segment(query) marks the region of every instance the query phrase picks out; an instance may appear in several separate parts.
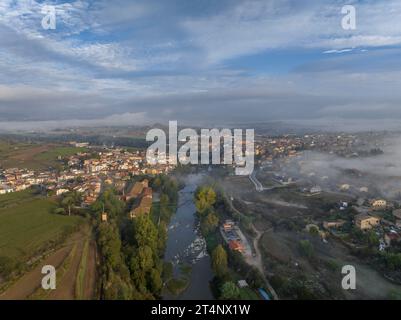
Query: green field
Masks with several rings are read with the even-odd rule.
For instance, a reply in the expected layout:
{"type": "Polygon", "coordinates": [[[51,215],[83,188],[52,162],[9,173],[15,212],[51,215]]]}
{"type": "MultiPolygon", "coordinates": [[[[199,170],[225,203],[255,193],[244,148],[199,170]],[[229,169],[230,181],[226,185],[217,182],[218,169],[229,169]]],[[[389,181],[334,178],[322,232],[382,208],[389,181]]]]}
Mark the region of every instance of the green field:
{"type": "Polygon", "coordinates": [[[15,167],[19,168],[38,169],[44,169],[50,167],[57,167],[61,164],[58,160],[59,156],[63,158],[73,155],[77,153],[87,151],[87,148],[80,148],[51,143],[46,144],[32,143],[30,144],[26,143],[12,142],[0,140],[0,167],[7,168],[15,167]]]}
{"type": "Polygon", "coordinates": [[[87,150],[86,148],[70,147],[55,147],[49,150],[38,154],[34,156],[35,160],[42,161],[52,161],[57,160],[59,156],[64,157],[68,157],[81,152],[86,152],[87,150]]]}
{"type": "Polygon", "coordinates": [[[37,253],[50,247],[62,239],[63,235],[83,220],[83,218],[76,216],[70,217],[51,213],[55,205],[51,200],[32,195],[29,191],[24,191],[0,196],[0,257],[3,256],[24,261],[37,253]]]}

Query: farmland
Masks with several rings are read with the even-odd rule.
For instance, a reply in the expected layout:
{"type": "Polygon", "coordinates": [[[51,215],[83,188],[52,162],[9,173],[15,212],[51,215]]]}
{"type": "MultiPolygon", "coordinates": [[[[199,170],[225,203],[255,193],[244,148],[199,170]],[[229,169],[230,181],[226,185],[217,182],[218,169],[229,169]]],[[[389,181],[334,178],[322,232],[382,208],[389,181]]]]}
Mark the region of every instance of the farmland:
{"type": "Polygon", "coordinates": [[[2,140],[4,141],[0,141],[0,166],[4,168],[18,167],[37,170],[38,169],[44,169],[50,167],[56,167],[60,165],[58,158],[60,157],[66,157],[77,153],[86,151],[86,148],[79,148],[68,146],[47,143],[47,144],[13,142],[2,140]]]}
{"type": "MultiPolygon", "coordinates": [[[[93,238],[91,228],[84,218],[77,216],[66,216],[52,213],[55,206],[54,200],[35,194],[32,189],[0,196],[0,259],[7,262],[10,266],[18,266],[18,274],[12,274],[15,270],[11,267],[8,274],[12,276],[7,278],[7,273],[0,276],[0,299],[90,299],[94,297],[96,285],[96,245],[93,238]],[[57,271],[57,290],[50,292],[45,291],[40,288],[42,276],[41,267],[46,264],[53,265],[57,271]]],[[[6,270],[0,264],[0,269],[6,270]]]]}
{"type": "Polygon", "coordinates": [[[40,197],[27,190],[27,191],[9,194],[0,196],[0,256],[25,261],[35,254],[50,247],[81,221],[82,217],[69,217],[50,213],[55,205],[52,200],[40,197]]]}
{"type": "Polygon", "coordinates": [[[96,299],[96,279],[97,275],[96,268],[96,246],[89,225],[86,225],[70,236],[61,247],[50,254],[39,264],[16,281],[4,291],[0,293],[0,300],[19,299],[25,299],[44,300],[49,299],[53,300],[78,299],[96,299]],[[41,288],[41,281],[43,276],[41,271],[42,265],[53,265],[56,269],[56,289],[48,291],[41,288]]]}

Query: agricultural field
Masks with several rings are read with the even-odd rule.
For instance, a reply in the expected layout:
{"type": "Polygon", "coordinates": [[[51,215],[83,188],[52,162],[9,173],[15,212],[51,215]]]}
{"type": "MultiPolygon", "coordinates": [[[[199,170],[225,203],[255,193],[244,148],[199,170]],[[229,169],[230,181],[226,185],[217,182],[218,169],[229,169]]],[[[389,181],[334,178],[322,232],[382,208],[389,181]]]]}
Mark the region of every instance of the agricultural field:
{"type": "Polygon", "coordinates": [[[53,214],[52,211],[55,205],[52,200],[34,195],[30,190],[0,196],[0,257],[6,257],[22,261],[25,261],[35,254],[50,247],[79,223],[83,221],[83,218],[76,216],[71,217],[53,214]]]}
{"type": "Polygon", "coordinates": [[[78,148],[76,147],[53,144],[22,143],[5,141],[0,141],[0,167],[6,168],[17,167],[37,170],[52,167],[56,167],[60,165],[59,157],[65,157],[73,155],[79,152],[84,152],[88,150],[85,148],[78,148]]]}
{"type": "Polygon", "coordinates": [[[42,261],[2,292],[0,291],[0,300],[30,299],[31,300],[71,300],[75,299],[84,300],[96,299],[97,291],[97,251],[95,241],[89,225],[85,224],[80,230],[74,233],[65,241],[63,245],[49,255],[42,261]],[[45,290],[41,288],[41,281],[43,277],[41,271],[42,265],[53,265],[56,269],[56,290],[45,290]]]}
{"type": "MultiPolygon", "coordinates": [[[[51,213],[56,205],[53,200],[36,194],[32,189],[0,196],[0,271],[4,270],[4,262],[18,267],[19,274],[6,279],[0,275],[0,299],[91,299],[95,297],[96,289],[96,268],[97,250],[91,227],[85,219],[79,216],[67,216],[51,213]],[[57,271],[57,290],[51,291],[43,291],[40,287],[42,276],[41,267],[47,264],[53,265],[57,271]]],[[[15,271],[12,267],[11,272],[15,271]]]]}

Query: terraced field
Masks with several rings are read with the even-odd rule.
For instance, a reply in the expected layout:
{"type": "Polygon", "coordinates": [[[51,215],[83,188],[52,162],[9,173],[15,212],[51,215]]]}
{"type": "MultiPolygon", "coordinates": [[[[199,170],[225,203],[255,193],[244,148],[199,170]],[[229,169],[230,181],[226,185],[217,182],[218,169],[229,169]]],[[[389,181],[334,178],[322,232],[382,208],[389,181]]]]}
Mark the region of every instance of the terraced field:
{"type": "Polygon", "coordinates": [[[27,299],[42,300],[46,299],[57,300],[88,299],[96,299],[96,247],[90,227],[86,224],[82,229],[71,236],[62,247],[49,255],[32,270],[23,276],[4,292],[0,295],[0,299],[27,299]],[[40,273],[43,265],[53,265],[56,269],[56,290],[45,290],[41,288],[41,282],[44,275],[40,273]]]}
{"type": "Polygon", "coordinates": [[[0,195],[0,257],[6,257],[17,260],[21,262],[25,262],[38,253],[52,247],[61,238],[80,223],[84,220],[77,216],[70,217],[61,215],[53,214],[52,210],[55,206],[54,202],[50,199],[34,195],[29,191],[0,195]]]}

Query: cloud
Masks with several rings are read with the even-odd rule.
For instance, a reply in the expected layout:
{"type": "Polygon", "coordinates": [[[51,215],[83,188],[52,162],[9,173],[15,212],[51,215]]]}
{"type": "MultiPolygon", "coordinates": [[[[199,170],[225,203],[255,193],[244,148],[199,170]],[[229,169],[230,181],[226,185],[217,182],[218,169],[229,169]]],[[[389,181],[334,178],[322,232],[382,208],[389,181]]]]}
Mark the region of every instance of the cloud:
{"type": "Polygon", "coordinates": [[[159,1],[87,1],[75,0],[67,2],[24,0],[17,1],[3,0],[0,4],[0,120],[72,120],[105,119],[122,114],[142,114],[148,119],[161,120],[171,117],[187,121],[224,122],[300,118],[376,118],[401,117],[398,108],[400,99],[401,71],[400,51],[401,41],[401,3],[395,0],[381,1],[351,1],[357,8],[357,29],[349,32],[341,28],[341,8],[345,1],[307,1],[301,4],[296,0],[251,1],[223,0],[215,2],[193,0],[190,5],[185,0],[159,1]],[[56,5],[57,30],[43,30],[41,26],[41,7],[46,4],[56,5]],[[275,60],[271,60],[271,52],[277,53],[275,60]],[[276,75],[271,70],[277,67],[278,71],[276,75]]]}

